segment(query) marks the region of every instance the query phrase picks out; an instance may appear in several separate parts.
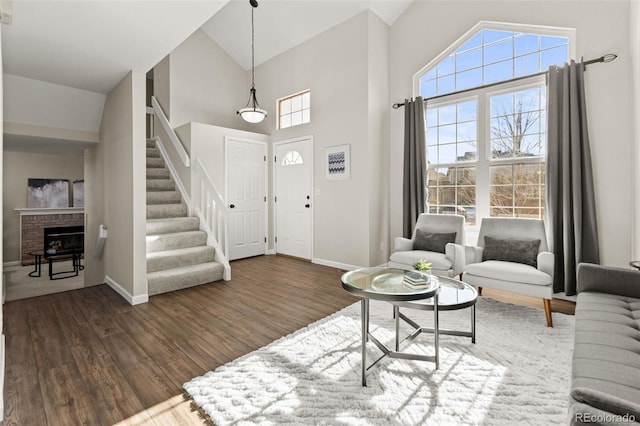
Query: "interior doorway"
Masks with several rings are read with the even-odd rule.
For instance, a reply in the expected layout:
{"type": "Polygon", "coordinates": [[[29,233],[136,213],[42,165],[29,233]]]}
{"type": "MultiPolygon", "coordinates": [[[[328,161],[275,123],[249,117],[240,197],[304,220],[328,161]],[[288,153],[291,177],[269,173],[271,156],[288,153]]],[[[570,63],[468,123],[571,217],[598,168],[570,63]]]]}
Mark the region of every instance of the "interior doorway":
{"type": "Polygon", "coordinates": [[[312,229],[313,217],[313,201],[312,197],[313,179],[313,140],[311,135],[299,138],[274,143],[274,154],[275,158],[274,167],[275,231],[276,252],[287,255],[305,259],[312,259],[313,235],[312,229]]]}
{"type": "Polygon", "coordinates": [[[229,210],[229,260],[233,260],[265,254],[266,248],[266,200],[267,170],[266,166],[267,146],[265,142],[231,137],[225,137],[226,198],[229,210]]]}

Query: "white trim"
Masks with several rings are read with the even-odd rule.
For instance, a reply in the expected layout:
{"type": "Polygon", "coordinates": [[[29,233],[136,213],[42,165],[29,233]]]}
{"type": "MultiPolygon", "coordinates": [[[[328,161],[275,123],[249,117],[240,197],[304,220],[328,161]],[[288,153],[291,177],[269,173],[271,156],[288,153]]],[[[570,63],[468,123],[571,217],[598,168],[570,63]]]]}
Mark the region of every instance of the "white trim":
{"type": "MultiPolygon", "coordinates": [[[[314,258],[314,227],[315,219],[314,214],[315,208],[314,171],[314,135],[306,135],[298,137],[275,142],[272,145],[272,154],[275,159],[276,146],[307,140],[310,142],[310,164],[311,168],[310,175],[310,198],[309,202],[311,206],[311,219],[310,242],[311,256],[312,263],[314,258]]],[[[272,170],[272,193],[273,197],[270,201],[273,206],[273,221],[274,235],[277,235],[277,203],[275,203],[276,185],[276,168],[275,161],[272,170]]],[[[277,254],[277,243],[274,238],[274,250],[277,254]]]]}
{"type": "Polygon", "coordinates": [[[349,271],[362,268],[359,266],[353,265],[322,259],[317,258],[313,258],[312,263],[330,267],[338,269],[345,270],[349,271]]]}
{"type": "Polygon", "coordinates": [[[148,294],[133,296],[125,289],[111,278],[105,275],[104,282],[108,285],[117,293],[132,305],[147,303],[149,299],[148,294]]]}
{"type": "MultiPolygon", "coordinates": [[[[0,395],[4,395],[5,374],[6,358],[6,349],[5,336],[3,333],[0,337],[0,395]]],[[[0,421],[4,420],[4,398],[0,398],[0,421]]]]}
{"type": "Polygon", "coordinates": [[[169,170],[172,177],[188,209],[188,216],[192,216],[193,211],[191,200],[187,191],[182,182],[178,173],[170,159],[170,158],[159,136],[155,136],[153,139],[155,140],[156,146],[160,152],[165,164],[169,170]]]}
{"type": "Polygon", "coordinates": [[[267,249],[265,253],[265,255],[274,255],[276,254],[276,250],[274,249],[267,249]]]}
{"type": "Polygon", "coordinates": [[[19,212],[20,216],[37,215],[46,215],[69,214],[76,214],[84,212],[84,207],[70,207],[66,208],[17,208],[13,210],[19,212]]]}
{"type": "Polygon", "coordinates": [[[21,266],[21,261],[11,261],[7,262],[4,262],[3,264],[3,268],[13,267],[17,266],[21,266]]]}
{"type": "MultiPolygon", "coordinates": [[[[224,139],[225,143],[224,148],[224,200],[229,203],[228,178],[228,165],[229,143],[233,141],[244,143],[249,143],[259,145],[263,145],[263,155],[265,159],[263,166],[264,196],[267,200],[264,206],[264,231],[266,239],[264,244],[265,254],[268,250],[268,243],[270,238],[269,229],[269,224],[268,181],[268,142],[257,140],[225,135],[224,139]]],[[[226,254],[228,259],[230,254],[228,251],[226,254]]]]}
{"type": "Polygon", "coordinates": [[[189,155],[182,144],[174,130],[171,126],[168,120],[156,98],[152,96],[152,103],[156,117],[158,117],[161,124],[169,138],[175,149],[179,157],[182,161],[185,167],[190,167],[190,160],[189,155]]]}

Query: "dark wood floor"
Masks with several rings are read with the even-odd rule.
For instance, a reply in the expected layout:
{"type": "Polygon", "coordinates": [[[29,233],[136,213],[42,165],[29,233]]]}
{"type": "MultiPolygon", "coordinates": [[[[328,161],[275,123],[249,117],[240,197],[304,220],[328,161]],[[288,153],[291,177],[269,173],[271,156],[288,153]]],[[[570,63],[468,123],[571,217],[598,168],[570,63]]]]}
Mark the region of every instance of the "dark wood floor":
{"type": "MultiPolygon", "coordinates": [[[[8,303],[4,307],[4,323],[6,338],[5,425],[146,424],[198,424],[204,422],[183,397],[181,386],[187,381],[330,314],[358,300],[341,289],[339,277],[342,271],[280,256],[263,256],[232,262],[233,279],[154,297],[146,304],[132,307],[106,285],[8,303]]],[[[542,303],[534,299],[518,297],[506,301],[541,307],[542,303]]],[[[553,309],[572,312],[572,303],[560,302],[553,309]]],[[[484,295],[500,298],[502,294],[485,290],[484,295]]]]}

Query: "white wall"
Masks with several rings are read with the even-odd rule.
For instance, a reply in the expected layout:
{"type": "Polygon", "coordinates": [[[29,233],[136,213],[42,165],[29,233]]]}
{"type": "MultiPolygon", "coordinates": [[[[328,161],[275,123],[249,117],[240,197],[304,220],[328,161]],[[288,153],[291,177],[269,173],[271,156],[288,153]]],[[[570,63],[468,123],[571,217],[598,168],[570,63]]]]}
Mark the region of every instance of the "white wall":
{"type": "MultiPolygon", "coordinates": [[[[592,65],[586,73],[586,89],[588,101],[589,127],[595,176],[595,186],[602,264],[625,266],[631,258],[632,174],[630,161],[632,149],[631,138],[631,79],[629,51],[629,2],[523,1],[514,2],[496,1],[416,1],[390,28],[390,94],[392,104],[412,95],[412,76],[425,65],[481,20],[577,28],[577,58],[592,59],[606,53],[618,53],[620,57],[612,63],[592,65]]],[[[390,186],[391,236],[402,235],[402,168],[403,110],[391,111],[390,186]]]]}
{"type": "Polygon", "coordinates": [[[20,239],[20,216],[14,209],[27,207],[27,190],[29,178],[39,178],[68,179],[71,187],[74,180],[82,180],[84,173],[84,162],[82,154],[66,155],[54,155],[5,151],[3,165],[3,210],[4,214],[3,227],[3,239],[4,261],[9,262],[20,261],[21,256],[20,239]]]}
{"type": "Polygon", "coordinates": [[[5,100],[4,121],[13,125],[12,129],[21,123],[22,134],[37,135],[25,129],[25,125],[48,129],[50,137],[57,137],[61,134],[77,133],[83,138],[95,137],[89,142],[96,142],[106,95],[32,79],[8,74],[4,74],[5,88],[5,100]]]}
{"type": "MultiPolygon", "coordinates": [[[[256,68],[255,78],[260,105],[268,111],[269,117],[255,129],[271,135],[273,142],[309,135],[314,135],[314,188],[311,201],[314,209],[314,237],[313,256],[315,261],[322,263],[366,266],[378,262],[380,242],[377,235],[380,224],[376,216],[376,224],[371,224],[371,217],[379,213],[377,197],[384,197],[373,179],[376,173],[385,173],[376,166],[380,162],[378,152],[386,137],[379,138],[373,129],[386,119],[380,117],[380,99],[387,96],[386,87],[371,87],[370,82],[383,81],[386,67],[384,56],[384,28],[377,17],[371,17],[371,12],[364,12],[298,46],[275,57],[256,68]],[[304,90],[311,89],[311,123],[285,129],[276,129],[276,99],[304,90]],[[324,170],[325,148],[350,143],[351,155],[351,180],[326,180],[324,170]],[[383,68],[369,72],[370,63],[383,68]],[[382,40],[382,46],[370,44],[382,40]],[[372,206],[376,213],[369,213],[372,206]]],[[[381,239],[386,240],[387,229],[381,239]]],[[[383,125],[377,129],[385,132],[383,125]]]]}
{"type": "Polygon", "coordinates": [[[107,282],[132,304],[147,301],[146,262],[146,191],[145,184],[146,162],[145,128],[144,124],[145,112],[145,74],[131,71],[107,97],[105,105],[100,134],[100,144],[104,145],[102,154],[104,185],[104,222],[108,227],[108,236],[104,253],[104,270],[107,282]]]}
{"type": "Polygon", "coordinates": [[[634,176],[632,186],[632,198],[634,202],[633,215],[633,234],[632,257],[635,261],[640,258],[640,120],[637,119],[640,115],[640,2],[636,1],[630,1],[630,49],[632,66],[633,86],[633,108],[632,117],[636,117],[633,121],[633,155],[631,158],[631,162],[634,172],[634,176]]]}
{"type": "Polygon", "coordinates": [[[249,126],[235,112],[247,102],[250,86],[247,80],[247,73],[202,30],[197,30],[170,54],[170,122],[174,128],[191,121],[226,127],[250,130],[249,126]]]}

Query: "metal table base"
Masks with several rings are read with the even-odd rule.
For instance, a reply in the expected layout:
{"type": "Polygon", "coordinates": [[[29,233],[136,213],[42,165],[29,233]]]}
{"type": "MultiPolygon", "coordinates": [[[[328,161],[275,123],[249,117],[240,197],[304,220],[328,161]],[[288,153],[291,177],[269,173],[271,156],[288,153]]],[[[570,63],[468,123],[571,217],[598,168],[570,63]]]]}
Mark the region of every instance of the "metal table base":
{"type": "Polygon", "coordinates": [[[434,345],[435,355],[431,356],[401,352],[400,347],[404,342],[408,342],[414,339],[421,331],[416,331],[401,341],[399,335],[399,321],[404,315],[400,314],[399,307],[394,305],[395,329],[395,350],[391,350],[375,338],[369,331],[369,298],[362,298],[361,302],[362,336],[361,348],[362,362],[362,386],[366,386],[366,373],[371,369],[380,361],[386,357],[410,360],[426,361],[435,363],[435,368],[439,369],[439,341],[438,318],[438,297],[437,293],[433,297],[434,327],[431,331],[434,336],[434,345]],[[367,367],[366,345],[369,340],[376,345],[383,354],[367,367]]]}

